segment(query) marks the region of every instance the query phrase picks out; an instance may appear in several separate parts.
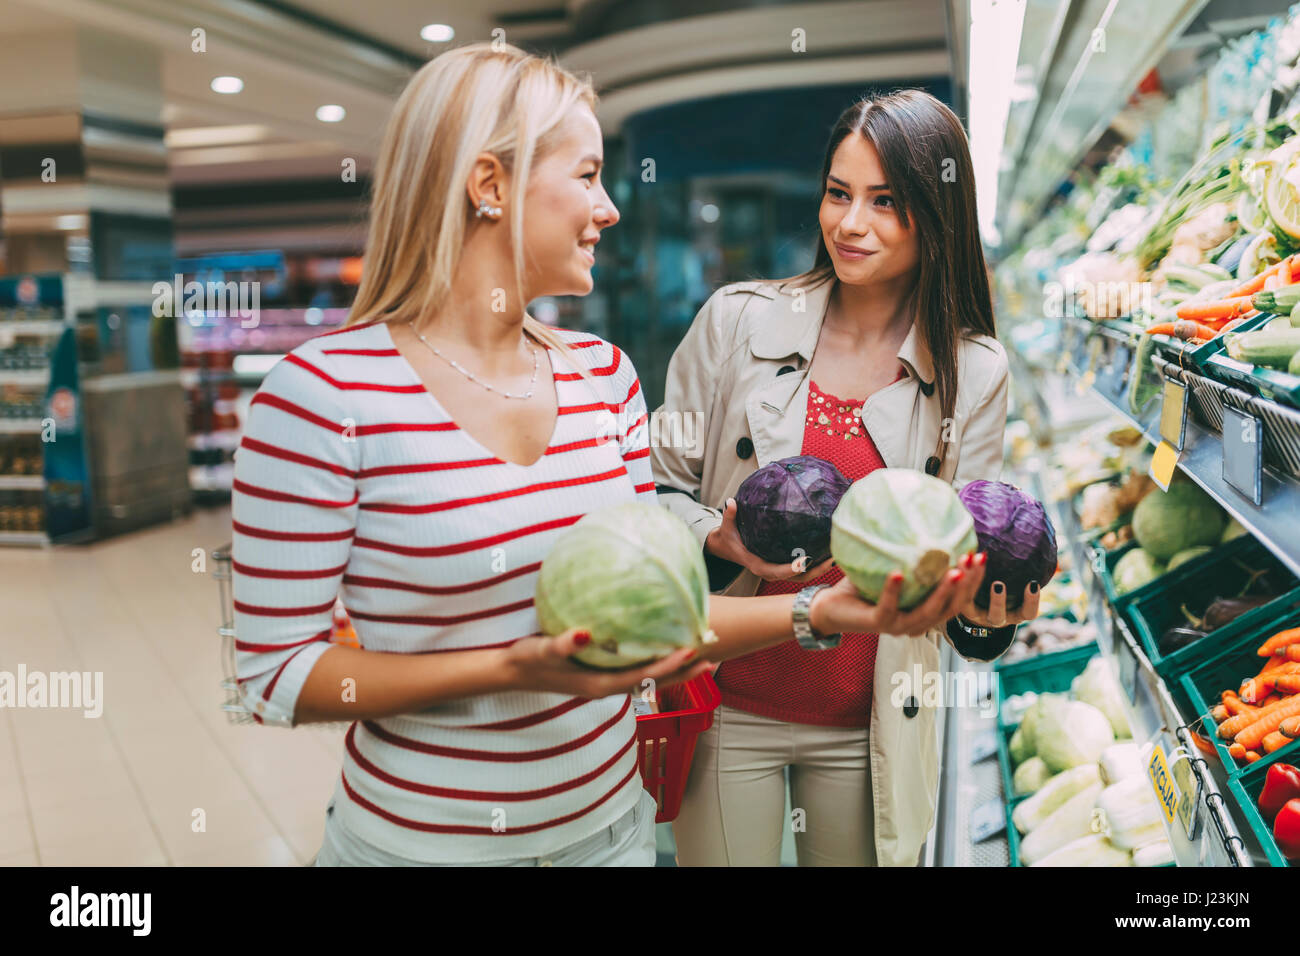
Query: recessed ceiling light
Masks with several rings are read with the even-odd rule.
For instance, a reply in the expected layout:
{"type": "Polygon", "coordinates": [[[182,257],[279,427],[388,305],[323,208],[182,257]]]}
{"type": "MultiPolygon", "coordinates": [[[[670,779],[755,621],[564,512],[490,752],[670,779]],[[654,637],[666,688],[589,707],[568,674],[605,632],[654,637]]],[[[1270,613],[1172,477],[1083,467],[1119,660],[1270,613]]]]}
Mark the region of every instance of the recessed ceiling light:
{"type": "Polygon", "coordinates": [[[316,117],[319,121],[332,123],[341,121],[346,116],[346,111],[342,106],[333,104],[320,106],[316,111],[316,117]]]}
{"type": "Polygon", "coordinates": [[[420,34],[423,39],[429,42],[447,42],[454,38],[454,30],[451,26],[444,24],[430,24],[421,29],[420,34]]]}
{"type": "Polygon", "coordinates": [[[244,85],[241,78],[233,76],[217,76],[211,82],[211,89],[215,92],[223,94],[236,94],[242,91],[244,85]]]}

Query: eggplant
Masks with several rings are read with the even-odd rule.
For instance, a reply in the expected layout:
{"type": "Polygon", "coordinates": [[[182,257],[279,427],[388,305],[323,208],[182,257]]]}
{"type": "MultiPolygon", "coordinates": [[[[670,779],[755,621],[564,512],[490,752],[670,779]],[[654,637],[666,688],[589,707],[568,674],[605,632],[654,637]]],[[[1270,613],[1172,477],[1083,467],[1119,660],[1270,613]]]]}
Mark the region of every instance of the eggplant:
{"type": "Polygon", "coordinates": [[[1183,626],[1176,626],[1170,628],[1162,635],[1157,643],[1158,650],[1162,656],[1168,656],[1206,636],[1207,632],[1195,628],[1183,626]]]}
{"type": "Polygon", "coordinates": [[[1202,626],[1207,631],[1213,631],[1230,623],[1243,614],[1273,600],[1274,595],[1256,595],[1258,596],[1231,598],[1218,598],[1208,606],[1202,618],[1202,626]]]}

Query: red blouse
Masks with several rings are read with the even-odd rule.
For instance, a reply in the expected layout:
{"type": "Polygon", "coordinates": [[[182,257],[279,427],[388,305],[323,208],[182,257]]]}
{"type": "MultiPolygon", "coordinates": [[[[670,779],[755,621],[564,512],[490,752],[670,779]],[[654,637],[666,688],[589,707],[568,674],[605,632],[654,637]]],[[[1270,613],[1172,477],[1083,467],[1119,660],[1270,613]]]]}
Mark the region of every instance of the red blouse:
{"type": "MultiPolygon", "coordinates": [[[[868,727],[870,719],[877,635],[845,633],[837,649],[807,652],[794,639],[723,663],[715,674],[724,704],[744,711],[789,722],[836,727],[868,727]]],[[[846,401],[821,391],[810,381],[802,454],[816,456],[832,463],[852,482],[886,465],[861,420],[862,401],[846,401]]],[[[811,583],[835,584],[844,574],[836,567],[809,583],[763,582],[759,595],[794,593],[811,583]]]]}

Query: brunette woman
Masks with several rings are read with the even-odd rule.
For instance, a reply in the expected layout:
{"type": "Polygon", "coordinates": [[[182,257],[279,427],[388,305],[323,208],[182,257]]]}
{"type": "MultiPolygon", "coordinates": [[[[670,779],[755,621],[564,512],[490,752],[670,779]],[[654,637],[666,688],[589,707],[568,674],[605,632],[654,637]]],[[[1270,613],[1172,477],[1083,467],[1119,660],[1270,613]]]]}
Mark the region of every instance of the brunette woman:
{"type": "MultiPolygon", "coordinates": [[[[815,568],[765,562],[745,549],[736,530],[734,494],[744,478],[769,462],[805,453],[828,459],[853,481],[880,467],[915,468],[954,484],[999,477],[1007,409],[1007,360],[997,339],[977,223],[973,176],[965,134],[955,114],[931,95],[912,90],[858,102],[843,113],[832,131],[822,170],[819,241],[812,269],[785,281],[737,283],[720,289],[706,303],[671,360],[662,412],[703,414],[705,441],[698,457],[680,448],[656,447],[651,456],[661,503],[683,518],[700,539],[717,587],[729,595],[817,594],[843,577],[828,561],[815,568]]],[[[919,640],[886,629],[852,632],[822,643],[789,640],[723,664],[716,673],[724,704],[698,745],[685,800],[674,829],[682,865],[777,865],[784,828],[793,825],[800,864],[915,865],[932,822],[938,775],[937,707],[916,679],[937,674],[943,637],[967,658],[990,660],[1008,648],[1017,622],[1037,615],[1037,583],[1028,585],[1019,611],[1008,613],[1006,588],[996,582],[987,612],[970,603],[919,640]],[[788,767],[794,820],[783,816],[788,767]]],[[[962,567],[982,573],[982,555],[963,559],[962,567]]]]}

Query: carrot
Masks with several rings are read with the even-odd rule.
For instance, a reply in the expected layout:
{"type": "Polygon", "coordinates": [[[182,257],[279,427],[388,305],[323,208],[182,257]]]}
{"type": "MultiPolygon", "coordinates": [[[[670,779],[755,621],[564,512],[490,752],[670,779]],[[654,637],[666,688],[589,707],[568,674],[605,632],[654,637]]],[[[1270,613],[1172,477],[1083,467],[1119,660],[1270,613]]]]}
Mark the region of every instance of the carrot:
{"type": "Polygon", "coordinates": [[[1300,643],[1299,643],[1288,646],[1285,650],[1285,656],[1288,660],[1295,661],[1300,661],[1300,643]]]}
{"type": "Polygon", "coordinates": [[[1265,753],[1271,753],[1290,743],[1291,739],[1284,735],[1280,731],[1276,731],[1265,736],[1262,743],[1263,749],[1265,753]]]}
{"type": "Polygon", "coordinates": [[[1226,320],[1242,316],[1253,307],[1250,297],[1229,298],[1207,302],[1186,303],[1176,309],[1176,314],[1179,319],[1193,320],[1214,319],[1222,318],[1226,320]]]}
{"type": "Polygon", "coordinates": [[[1288,658],[1284,655],[1274,655],[1264,659],[1264,663],[1256,677],[1262,677],[1279,667],[1288,662],[1288,658]]]}
{"type": "Polygon", "coordinates": [[[1144,330],[1145,334],[1161,334],[1171,336],[1175,335],[1176,322],[1161,322],[1149,326],[1144,330]]]}
{"type": "Polygon", "coordinates": [[[1254,712],[1257,708],[1244,701],[1234,691],[1228,690],[1222,693],[1221,698],[1222,706],[1231,717],[1244,712],[1254,712]]]}
{"type": "Polygon", "coordinates": [[[1283,700],[1286,695],[1280,694],[1275,690],[1274,690],[1260,702],[1260,709],[1266,707],[1283,700]]]}
{"type": "Polygon", "coordinates": [[[1290,694],[1300,693],[1300,674],[1291,673],[1279,676],[1275,681],[1275,685],[1278,691],[1290,694]]]}
{"type": "MultiPolygon", "coordinates": [[[[1278,683],[1279,680],[1295,673],[1296,669],[1300,667],[1300,663],[1294,662],[1287,662],[1277,667],[1270,668],[1267,674],[1261,677],[1247,679],[1243,684],[1239,693],[1242,700],[1247,703],[1258,703],[1278,689],[1287,690],[1278,683]]],[[[1296,691],[1286,691],[1291,694],[1296,691]]]]}
{"type": "Polygon", "coordinates": [[[1175,336],[1187,340],[1198,337],[1202,337],[1208,340],[1215,337],[1218,333],[1218,329],[1210,325],[1204,324],[1185,319],[1181,319],[1175,323],[1175,336]]]}
{"type": "Polygon", "coordinates": [[[1246,760],[1249,764],[1255,762],[1261,759],[1261,755],[1255,750],[1247,750],[1246,755],[1246,760]]]}
{"type": "Polygon", "coordinates": [[[1230,756],[1239,761],[1246,759],[1247,753],[1245,748],[1243,745],[1233,742],[1228,749],[1230,756]]]}
{"type": "Polygon", "coordinates": [[[1256,721],[1235,735],[1235,740],[1250,750],[1257,749],[1266,735],[1278,729],[1281,721],[1289,717],[1300,715],[1300,695],[1296,695],[1263,709],[1256,721]]]}
{"type": "Polygon", "coordinates": [[[1278,272],[1284,263],[1289,263],[1289,259],[1284,259],[1283,261],[1268,268],[1241,286],[1229,293],[1229,298],[1234,298],[1251,295],[1262,290],[1267,279],[1278,272]]]}
{"type": "Polygon", "coordinates": [[[1222,326],[1220,328],[1220,333],[1225,333],[1232,330],[1241,325],[1247,320],[1243,317],[1230,320],[1222,326]]]}
{"type": "Polygon", "coordinates": [[[1193,730],[1189,733],[1197,749],[1207,754],[1216,755],[1218,753],[1209,738],[1193,730]]]}
{"type": "Polygon", "coordinates": [[[1221,739],[1234,739],[1238,733],[1244,730],[1259,718],[1261,709],[1254,709],[1231,717],[1217,726],[1217,733],[1221,739]]]}
{"type": "Polygon", "coordinates": [[[1293,281],[1292,264],[1291,258],[1287,257],[1282,260],[1278,267],[1278,275],[1281,281],[1280,286],[1290,285],[1293,281]]]}
{"type": "Polygon", "coordinates": [[[1281,649],[1286,648],[1300,642],[1300,628],[1291,628],[1279,632],[1265,642],[1256,652],[1261,656],[1269,656],[1281,653],[1281,649]]]}
{"type": "Polygon", "coordinates": [[[1278,728],[1279,732],[1293,739],[1300,738],[1300,717],[1290,717],[1282,721],[1278,728]]]}
{"type": "Polygon", "coordinates": [[[1216,724],[1221,723],[1227,719],[1230,715],[1224,704],[1217,704],[1211,711],[1210,715],[1216,724]]]}

